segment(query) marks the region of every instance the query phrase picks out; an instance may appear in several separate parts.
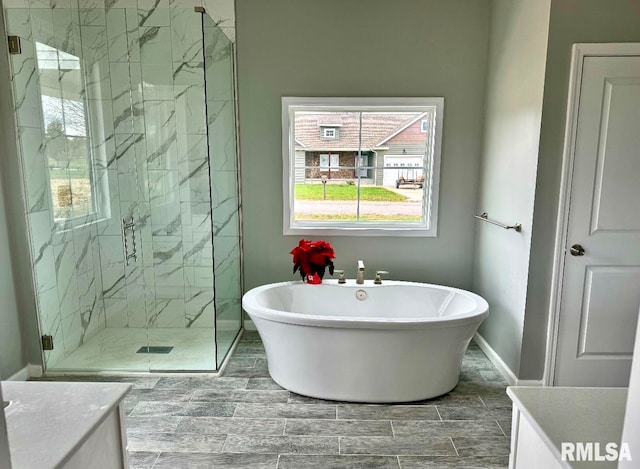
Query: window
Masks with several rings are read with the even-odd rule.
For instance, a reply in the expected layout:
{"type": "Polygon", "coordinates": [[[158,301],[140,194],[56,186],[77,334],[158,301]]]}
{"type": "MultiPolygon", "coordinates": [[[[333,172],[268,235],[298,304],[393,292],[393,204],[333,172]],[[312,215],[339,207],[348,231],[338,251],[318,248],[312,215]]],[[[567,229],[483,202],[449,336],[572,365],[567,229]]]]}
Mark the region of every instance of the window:
{"type": "Polygon", "coordinates": [[[283,97],[282,101],[283,145],[284,234],[307,235],[437,236],[437,218],[440,154],[444,102],[444,98],[295,98],[283,97]],[[336,128],[324,127],[322,133],[318,134],[317,127],[330,122],[340,124],[340,139],[328,139],[326,132],[336,128]]]}
{"type": "Polygon", "coordinates": [[[320,154],[320,172],[333,171],[339,171],[339,154],[320,154]]]}
{"type": "Polygon", "coordinates": [[[85,98],[85,87],[81,58],[42,43],[36,42],[36,54],[38,66],[45,144],[45,151],[49,173],[49,183],[53,208],[53,215],[55,222],[64,225],[87,222],[89,217],[94,217],[97,213],[92,159],[87,121],[87,112],[85,98]]]}
{"type": "Polygon", "coordinates": [[[335,128],[323,128],[323,137],[329,139],[336,139],[337,137],[337,132],[335,128]]]}

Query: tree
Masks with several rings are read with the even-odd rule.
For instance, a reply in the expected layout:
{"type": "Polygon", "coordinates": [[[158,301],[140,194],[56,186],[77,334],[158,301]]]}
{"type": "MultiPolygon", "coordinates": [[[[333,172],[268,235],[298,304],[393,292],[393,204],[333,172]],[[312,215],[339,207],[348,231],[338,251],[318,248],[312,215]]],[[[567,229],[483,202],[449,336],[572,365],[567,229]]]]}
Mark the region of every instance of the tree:
{"type": "Polygon", "coordinates": [[[64,132],[64,127],[62,122],[56,119],[50,122],[46,129],[44,141],[45,147],[45,153],[49,161],[49,165],[52,166],[51,161],[52,160],[56,161],[55,166],[65,167],[68,165],[69,157],[66,147],[66,142],[67,138],[64,132]]]}

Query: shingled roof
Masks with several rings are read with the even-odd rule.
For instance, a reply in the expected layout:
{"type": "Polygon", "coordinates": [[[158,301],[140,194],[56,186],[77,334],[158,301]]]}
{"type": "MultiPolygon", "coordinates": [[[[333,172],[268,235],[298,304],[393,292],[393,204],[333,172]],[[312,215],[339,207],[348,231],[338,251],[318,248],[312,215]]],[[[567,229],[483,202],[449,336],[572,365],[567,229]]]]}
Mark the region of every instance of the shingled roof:
{"type": "MultiPolygon", "coordinates": [[[[359,112],[354,112],[296,112],[295,117],[295,140],[298,147],[307,151],[322,150],[332,150],[357,151],[359,142],[359,112]],[[338,132],[338,139],[322,138],[322,127],[327,128],[335,127],[338,132]]],[[[379,144],[409,125],[425,114],[401,112],[397,113],[385,112],[364,112],[362,116],[362,137],[361,148],[365,150],[379,148],[379,144]]]]}

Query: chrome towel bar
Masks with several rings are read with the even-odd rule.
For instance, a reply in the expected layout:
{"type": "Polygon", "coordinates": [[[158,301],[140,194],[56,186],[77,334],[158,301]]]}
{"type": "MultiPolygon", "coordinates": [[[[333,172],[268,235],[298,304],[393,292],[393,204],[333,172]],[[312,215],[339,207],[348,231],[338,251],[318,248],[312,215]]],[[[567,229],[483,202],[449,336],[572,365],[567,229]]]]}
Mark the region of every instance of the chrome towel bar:
{"type": "Polygon", "coordinates": [[[522,228],[521,224],[510,225],[506,225],[489,219],[488,216],[487,212],[485,212],[480,215],[474,215],[474,218],[481,220],[508,230],[509,229],[513,229],[517,232],[521,232],[522,228]]]}

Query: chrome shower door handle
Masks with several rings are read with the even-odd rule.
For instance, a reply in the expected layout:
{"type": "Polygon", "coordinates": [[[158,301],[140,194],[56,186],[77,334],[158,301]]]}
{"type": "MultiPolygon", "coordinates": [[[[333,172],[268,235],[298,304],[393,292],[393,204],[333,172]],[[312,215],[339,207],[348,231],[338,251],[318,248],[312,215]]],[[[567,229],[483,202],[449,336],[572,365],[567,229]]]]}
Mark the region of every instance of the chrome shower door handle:
{"type": "Polygon", "coordinates": [[[132,216],[127,223],[126,217],[122,219],[122,233],[124,253],[125,263],[126,267],[130,265],[129,260],[132,259],[137,263],[137,250],[136,246],[135,225],[134,219],[132,216]],[[131,230],[132,246],[131,252],[129,252],[129,245],[127,235],[127,230],[131,230]]]}
{"type": "Polygon", "coordinates": [[[130,255],[136,263],[137,261],[137,254],[136,237],[135,224],[132,217],[131,221],[131,225],[132,241],[132,251],[130,255]]]}

